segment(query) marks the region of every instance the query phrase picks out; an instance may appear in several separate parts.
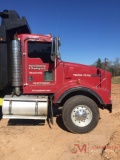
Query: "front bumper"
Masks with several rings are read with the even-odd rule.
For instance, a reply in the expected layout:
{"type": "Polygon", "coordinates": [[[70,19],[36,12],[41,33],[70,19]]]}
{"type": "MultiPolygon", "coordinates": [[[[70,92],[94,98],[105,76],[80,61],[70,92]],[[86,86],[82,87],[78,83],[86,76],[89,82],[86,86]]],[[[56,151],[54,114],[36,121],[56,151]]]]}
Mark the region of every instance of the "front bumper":
{"type": "Polygon", "coordinates": [[[112,112],[112,101],[111,99],[110,104],[105,105],[104,108],[105,109],[107,109],[111,114],[112,112]]]}

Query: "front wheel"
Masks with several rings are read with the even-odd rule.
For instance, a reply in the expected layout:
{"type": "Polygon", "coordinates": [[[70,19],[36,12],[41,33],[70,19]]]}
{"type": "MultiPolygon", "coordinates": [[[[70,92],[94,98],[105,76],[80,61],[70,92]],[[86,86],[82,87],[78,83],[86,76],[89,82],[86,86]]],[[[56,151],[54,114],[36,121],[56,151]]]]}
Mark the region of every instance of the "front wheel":
{"type": "Polygon", "coordinates": [[[99,110],[97,105],[93,100],[88,97],[80,95],[75,95],[77,96],[72,97],[66,101],[63,107],[62,114],[63,122],[67,129],[72,132],[75,133],[85,133],[89,132],[93,129],[95,128],[98,123],[99,119],[99,110]]]}

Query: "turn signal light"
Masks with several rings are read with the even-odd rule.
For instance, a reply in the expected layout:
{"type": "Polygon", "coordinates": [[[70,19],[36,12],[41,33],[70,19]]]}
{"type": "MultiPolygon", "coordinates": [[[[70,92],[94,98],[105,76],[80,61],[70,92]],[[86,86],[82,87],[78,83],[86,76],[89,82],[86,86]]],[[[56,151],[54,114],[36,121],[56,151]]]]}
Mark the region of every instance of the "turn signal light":
{"type": "Polygon", "coordinates": [[[80,79],[79,80],[78,78],[77,83],[80,84],[80,79]]]}

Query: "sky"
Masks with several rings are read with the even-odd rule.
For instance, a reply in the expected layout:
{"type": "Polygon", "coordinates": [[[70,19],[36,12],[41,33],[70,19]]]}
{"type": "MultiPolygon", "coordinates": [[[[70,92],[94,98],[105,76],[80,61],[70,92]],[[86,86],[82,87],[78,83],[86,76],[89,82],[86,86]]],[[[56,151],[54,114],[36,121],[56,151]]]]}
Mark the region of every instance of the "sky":
{"type": "Polygon", "coordinates": [[[52,33],[53,36],[59,36],[61,39],[61,44],[60,51],[62,60],[65,61],[78,63],[90,65],[94,63],[99,57],[103,62],[105,58],[114,61],[116,57],[120,57],[120,0],[0,0],[0,12],[6,9],[11,10],[16,10],[20,16],[20,17],[25,16],[28,22],[31,29],[32,33],[41,34],[47,34],[52,33]]]}

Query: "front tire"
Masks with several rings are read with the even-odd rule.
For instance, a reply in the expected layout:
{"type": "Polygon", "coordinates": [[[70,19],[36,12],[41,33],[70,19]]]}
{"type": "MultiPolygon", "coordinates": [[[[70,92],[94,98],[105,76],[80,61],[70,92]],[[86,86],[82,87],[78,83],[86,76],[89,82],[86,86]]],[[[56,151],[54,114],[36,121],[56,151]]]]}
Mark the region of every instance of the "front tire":
{"type": "Polygon", "coordinates": [[[72,132],[75,133],[85,133],[89,132],[97,126],[99,119],[99,110],[97,105],[93,100],[88,97],[81,95],[77,95],[73,97],[72,97],[66,101],[63,107],[62,114],[63,122],[67,129],[72,132]]]}

